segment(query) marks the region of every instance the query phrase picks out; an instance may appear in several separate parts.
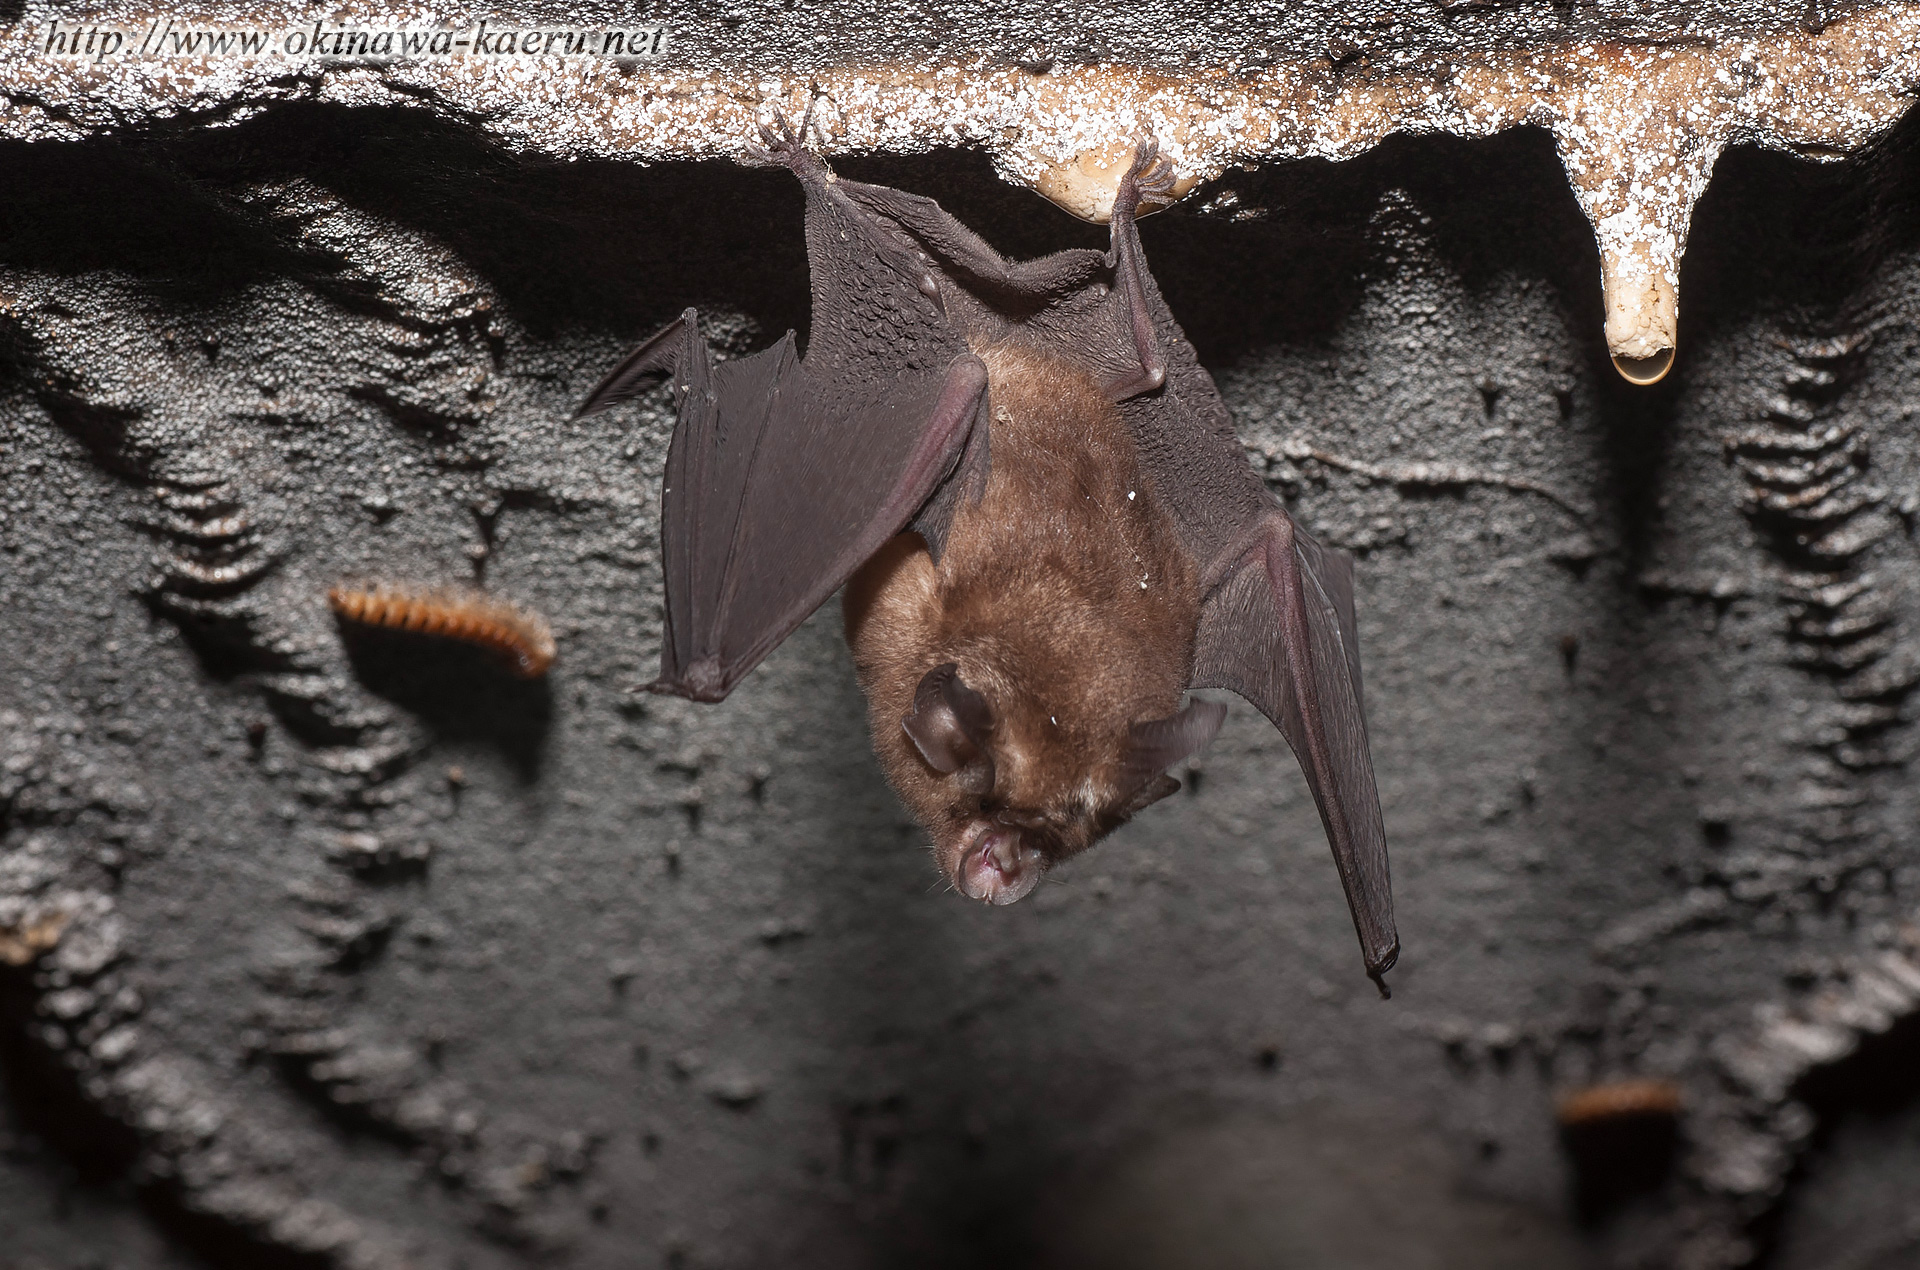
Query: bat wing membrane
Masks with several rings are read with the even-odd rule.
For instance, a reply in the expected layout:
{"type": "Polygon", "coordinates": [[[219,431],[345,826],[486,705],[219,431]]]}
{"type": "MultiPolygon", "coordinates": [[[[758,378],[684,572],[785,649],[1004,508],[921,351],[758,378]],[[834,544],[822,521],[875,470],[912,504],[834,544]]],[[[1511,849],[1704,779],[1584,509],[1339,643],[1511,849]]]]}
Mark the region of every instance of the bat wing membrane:
{"type": "Polygon", "coordinates": [[[1303,768],[1331,844],[1370,975],[1378,981],[1397,956],[1384,828],[1373,772],[1363,711],[1349,557],[1327,550],[1295,526],[1284,510],[1275,506],[1252,522],[1242,548],[1228,558],[1224,575],[1205,600],[1196,638],[1193,686],[1229,688],[1255,704],[1283,733],[1303,768]]]}
{"type": "Polygon", "coordinates": [[[637,350],[588,399],[588,408],[599,408],[639,392],[649,374],[670,368],[680,411],[663,482],[661,514],[666,613],[660,677],[649,688],[703,700],[720,700],[888,539],[910,525],[970,449],[969,440],[984,430],[985,368],[977,359],[963,355],[942,373],[900,371],[868,398],[827,390],[796,355],[792,335],[754,355],[716,364],[698,332],[696,313],[692,309],[637,350]]]}
{"type": "Polygon", "coordinates": [[[813,301],[806,356],[797,357],[793,335],[754,355],[717,363],[699,335],[694,310],[640,346],[587,399],[583,414],[634,396],[656,372],[672,369],[679,413],[663,484],[661,515],[667,614],[660,675],[650,689],[718,701],[891,537],[908,528],[922,533],[937,557],[958,496],[981,488],[987,463],[986,370],[943,310],[930,259],[906,232],[850,200],[838,179],[793,136],[768,133],[766,159],[790,168],[807,193],[806,232],[813,301]]]}

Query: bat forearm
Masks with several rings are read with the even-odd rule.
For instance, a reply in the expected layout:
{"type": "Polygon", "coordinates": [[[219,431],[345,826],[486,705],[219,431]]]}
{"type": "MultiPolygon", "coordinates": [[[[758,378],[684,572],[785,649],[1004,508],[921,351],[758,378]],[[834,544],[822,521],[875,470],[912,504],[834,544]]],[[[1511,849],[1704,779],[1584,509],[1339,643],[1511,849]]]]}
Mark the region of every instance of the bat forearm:
{"type": "Polygon", "coordinates": [[[997,299],[1026,303],[1049,300],[1076,293],[1112,269],[1104,254],[1086,250],[1065,251],[1030,261],[1010,261],[946,213],[933,200],[888,188],[841,180],[836,185],[843,195],[869,212],[898,225],[909,233],[943,270],[966,278],[997,299]]]}
{"type": "Polygon", "coordinates": [[[1295,527],[1284,509],[1274,507],[1249,521],[1201,576],[1205,604],[1196,654],[1193,686],[1225,687],[1248,697],[1281,728],[1307,777],[1334,855],[1362,947],[1367,972],[1386,993],[1383,976],[1398,956],[1383,824],[1368,749],[1344,575],[1295,527]]]}
{"type": "Polygon", "coordinates": [[[1107,262],[1124,300],[1134,347],[1139,363],[1139,375],[1113,389],[1118,400],[1159,389],[1165,382],[1166,366],[1146,290],[1144,252],[1139,239],[1136,221],[1137,210],[1142,198],[1163,194],[1171,188],[1171,169],[1159,158],[1156,144],[1151,141],[1141,144],[1132,165],[1119,184],[1110,222],[1112,236],[1107,262]]]}

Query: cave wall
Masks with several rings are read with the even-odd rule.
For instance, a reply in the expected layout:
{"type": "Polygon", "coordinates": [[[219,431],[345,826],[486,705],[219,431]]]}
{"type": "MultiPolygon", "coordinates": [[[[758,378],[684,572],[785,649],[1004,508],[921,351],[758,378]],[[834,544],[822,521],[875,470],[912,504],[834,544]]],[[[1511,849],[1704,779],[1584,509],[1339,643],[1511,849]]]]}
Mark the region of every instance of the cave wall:
{"type": "MultiPolygon", "coordinates": [[[[1609,361],[1595,239],[1547,129],[1389,138],[1358,156],[1231,168],[1142,229],[1150,264],[1274,490],[1312,532],[1357,554],[1367,699],[1405,948],[1389,1002],[1366,982],[1311,800],[1281,737],[1243,705],[1172,798],[1009,909],[975,909],[947,893],[875,763],[832,604],[718,707],[637,694],[659,655],[657,496],[672,415],[665,394],[580,422],[570,410],[631,341],[697,304],[718,347],[744,353],[806,322],[799,191],[784,174],[723,163],[556,157],[429,106],[288,101],[220,118],[0,143],[0,912],[0,1264],[27,1266],[1269,1266],[1904,1265],[1917,1245],[1901,1174],[1918,1164],[1911,1078],[1920,972],[1911,716],[1920,610],[1915,129],[1907,123],[1836,163],[1735,146],[1693,213],[1674,372],[1652,388],[1626,384],[1609,361]],[[343,579],[484,585],[547,617],[561,650],[551,675],[529,684],[457,645],[343,629],[324,598],[343,579]],[[1671,1082],[1681,1108],[1594,1138],[1558,1124],[1557,1099],[1628,1077],[1671,1082]]],[[[929,194],[1016,256],[1105,240],[961,149],[838,159],[841,172],[929,194]]]]}

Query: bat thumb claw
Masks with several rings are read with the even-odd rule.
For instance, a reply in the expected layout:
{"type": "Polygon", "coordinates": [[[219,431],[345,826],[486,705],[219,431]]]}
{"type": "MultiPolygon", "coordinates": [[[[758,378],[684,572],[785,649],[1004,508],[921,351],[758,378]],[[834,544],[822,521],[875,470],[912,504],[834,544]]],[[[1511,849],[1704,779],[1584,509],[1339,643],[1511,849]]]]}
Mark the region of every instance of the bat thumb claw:
{"type": "Polygon", "coordinates": [[[1379,993],[1380,999],[1384,1000],[1391,999],[1392,994],[1389,986],[1385,980],[1383,970],[1368,971],[1369,977],[1374,983],[1379,993]]]}

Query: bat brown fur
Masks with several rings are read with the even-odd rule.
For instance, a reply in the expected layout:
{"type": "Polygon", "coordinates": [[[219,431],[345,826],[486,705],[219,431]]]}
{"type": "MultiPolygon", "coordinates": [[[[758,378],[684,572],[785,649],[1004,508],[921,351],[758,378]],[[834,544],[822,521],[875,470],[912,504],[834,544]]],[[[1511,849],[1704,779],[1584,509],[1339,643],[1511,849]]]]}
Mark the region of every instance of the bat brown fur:
{"type": "MultiPolygon", "coordinates": [[[[1119,412],[1084,370],[1016,347],[983,350],[994,422],[991,473],[980,503],[957,508],[937,567],[917,535],[900,535],[852,578],[844,600],[848,639],[869,704],[875,747],[888,779],[933,838],[937,862],[964,892],[963,858],[987,818],[1018,832],[1042,869],[1079,852],[1123,821],[1135,793],[1124,770],[1131,725],[1173,713],[1188,681],[1199,599],[1194,573],[1144,473],[1119,412]],[[985,697],[992,711],[993,788],[981,796],[929,765],[902,726],[928,669],[952,662],[963,684],[985,697]]],[[[1011,894],[996,887],[983,900],[1011,894]]]]}

